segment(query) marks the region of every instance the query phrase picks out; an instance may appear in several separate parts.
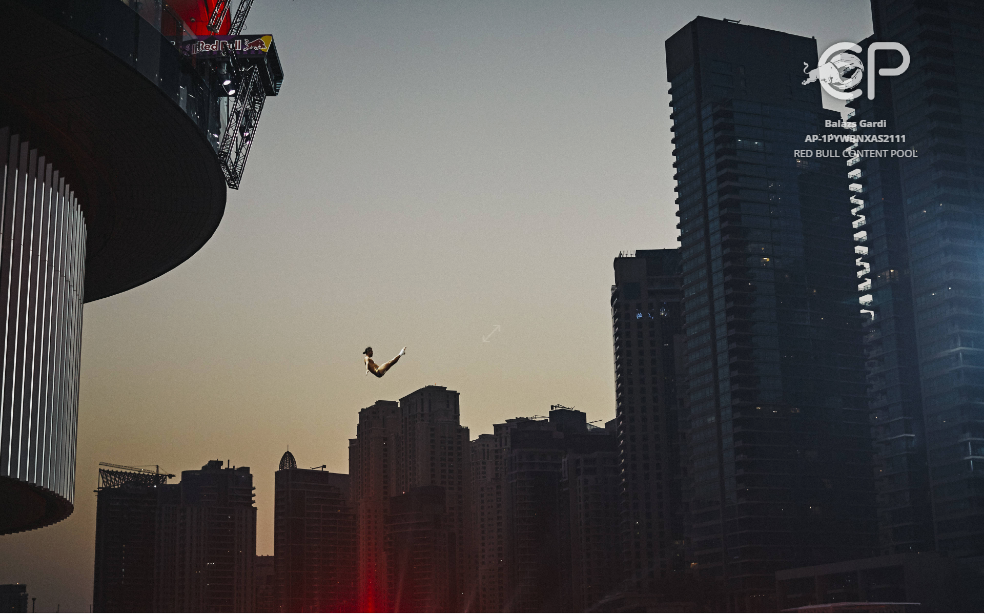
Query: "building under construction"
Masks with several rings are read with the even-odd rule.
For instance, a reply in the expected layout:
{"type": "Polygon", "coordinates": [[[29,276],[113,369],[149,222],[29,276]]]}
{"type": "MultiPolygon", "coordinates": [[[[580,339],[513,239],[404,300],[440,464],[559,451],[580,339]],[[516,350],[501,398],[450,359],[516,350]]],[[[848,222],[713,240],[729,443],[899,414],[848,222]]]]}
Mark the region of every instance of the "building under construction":
{"type": "Polygon", "coordinates": [[[94,575],[93,607],[95,612],[153,612],[153,592],[155,580],[155,546],[157,539],[157,522],[159,505],[167,498],[168,491],[174,491],[179,486],[167,484],[168,479],[175,476],[140,469],[118,466],[114,468],[100,468],[97,495],[96,539],[94,575]]]}

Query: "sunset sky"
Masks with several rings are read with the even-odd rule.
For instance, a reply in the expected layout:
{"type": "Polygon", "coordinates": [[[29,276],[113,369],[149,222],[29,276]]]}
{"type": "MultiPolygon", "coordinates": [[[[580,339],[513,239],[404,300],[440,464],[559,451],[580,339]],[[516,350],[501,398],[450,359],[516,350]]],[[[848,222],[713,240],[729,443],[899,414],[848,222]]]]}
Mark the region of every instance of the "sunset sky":
{"type": "Polygon", "coordinates": [[[430,383],[460,391],[463,423],[475,438],[509,417],[543,415],[557,402],[587,412],[589,420],[609,420],[615,415],[609,299],[613,258],[622,250],[677,247],[664,40],[699,14],[818,38],[819,51],[836,42],[860,40],[872,32],[867,1],[773,2],[375,1],[257,0],[245,33],[273,33],[286,75],[281,95],[267,101],[240,191],[230,191],[224,219],[214,237],[191,260],[150,284],[85,306],[74,515],[54,527],[0,538],[0,583],[25,582],[40,611],[87,611],[91,602],[98,461],[161,468],[177,475],[215,458],[252,469],[256,489],[258,554],[273,554],[273,472],[288,445],[303,468],[327,464],[329,471],[348,472],[347,440],[355,435],[358,410],[381,398],[394,400],[430,383]],[[381,364],[406,344],[408,355],[382,379],[364,376],[361,351],[371,344],[381,364]]]}

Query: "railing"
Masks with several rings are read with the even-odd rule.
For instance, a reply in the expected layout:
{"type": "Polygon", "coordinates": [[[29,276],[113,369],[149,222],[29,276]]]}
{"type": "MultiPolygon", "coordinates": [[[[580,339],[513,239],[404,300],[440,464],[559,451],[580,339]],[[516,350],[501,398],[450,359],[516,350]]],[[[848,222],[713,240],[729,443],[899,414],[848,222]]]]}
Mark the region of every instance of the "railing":
{"type": "Polygon", "coordinates": [[[121,0],[123,4],[127,6],[174,44],[178,45],[183,42],[199,38],[190,31],[182,19],[165,3],[160,0],[121,0]]]}

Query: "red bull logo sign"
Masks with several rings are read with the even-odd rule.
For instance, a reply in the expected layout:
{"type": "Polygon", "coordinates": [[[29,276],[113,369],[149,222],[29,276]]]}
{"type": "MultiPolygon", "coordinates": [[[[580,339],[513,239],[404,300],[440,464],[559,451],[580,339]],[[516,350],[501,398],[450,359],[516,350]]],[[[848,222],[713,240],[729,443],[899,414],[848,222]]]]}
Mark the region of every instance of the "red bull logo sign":
{"type": "Polygon", "coordinates": [[[188,55],[199,57],[204,56],[214,56],[225,55],[232,52],[239,56],[262,56],[270,50],[273,44],[272,35],[263,35],[241,36],[217,36],[203,37],[192,41],[188,41],[182,44],[182,50],[188,55]]]}

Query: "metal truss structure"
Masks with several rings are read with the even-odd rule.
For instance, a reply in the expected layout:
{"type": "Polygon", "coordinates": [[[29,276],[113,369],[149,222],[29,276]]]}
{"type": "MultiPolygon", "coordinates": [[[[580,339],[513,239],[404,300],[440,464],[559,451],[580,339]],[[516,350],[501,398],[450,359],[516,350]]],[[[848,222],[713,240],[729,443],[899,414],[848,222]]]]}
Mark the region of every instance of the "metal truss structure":
{"type": "Polygon", "coordinates": [[[169,474],[159,474],[137,473],[126,471],[110,470],[100,468],[99,475],[98,488],[118,488],[127,485],[149,486],[166,484],[169,477],[175,477],[169,474]]]}
{"type": "Polygon", "coordinates": [[[255,132],[267,96],[260,81],[260,69],[256,66],[251,66],[241,70],[233,69],[238,76],[239,87],[230,101],[225,130],[219,144],[218,154],[228,187],[235,189],[239,187],[255,132]]]}
{"type": "Polygon", "coordinates": [[[221,134],[217,134],[216,150],[227,186],[232,189],[238,189],[241,181],[250,149],[266,97],[278,94],[283,74],[272,35],[241,35],[254,0],[239,0],[235,13],[230,20],[228,30],[223,34],[223,24],[231,11],[231,0],[200,0],[209,16],[207,28],[213,36],[193,37],[183,43],[187,54],[196,61],[211,65],[210,86],[219,100],[226,99],[226,104],[218,107],[221,134]],[[202,42],[200,50],[195,41],[202,42]]]}
{"type": "Polygon", "coordinates": [[[154,472],[145,469],[109,463],[100,463],[98,489],[111,488],[119,488],[127,485],[148,486],[153,486],[166,484],[168,479],[175,478],[174,474],[154,472]],[[106,469],[102,467],[112,467],[115,469],[106,469]]]}
{"type": "MultiPolygon", "coordinates": [[[[226,127],[219,144],[218,154],[227,185],[232,189],[238,189],[241,181],[250,149],[267,93],[260,81],[260,67],[256,65],[247,65],[239,61],[234,50],[230,48],[225,54],[231,72],[234,77],[233,82],[237,84],[236,93],[231,97],[226,120],[226,127]]],[[[240,35],[254,0],[240,0],[229,31],[230,36],[240,35]]],[[[216,9],[221,5],[228,11],[228,2],[217,0],[216,9]]]]}

